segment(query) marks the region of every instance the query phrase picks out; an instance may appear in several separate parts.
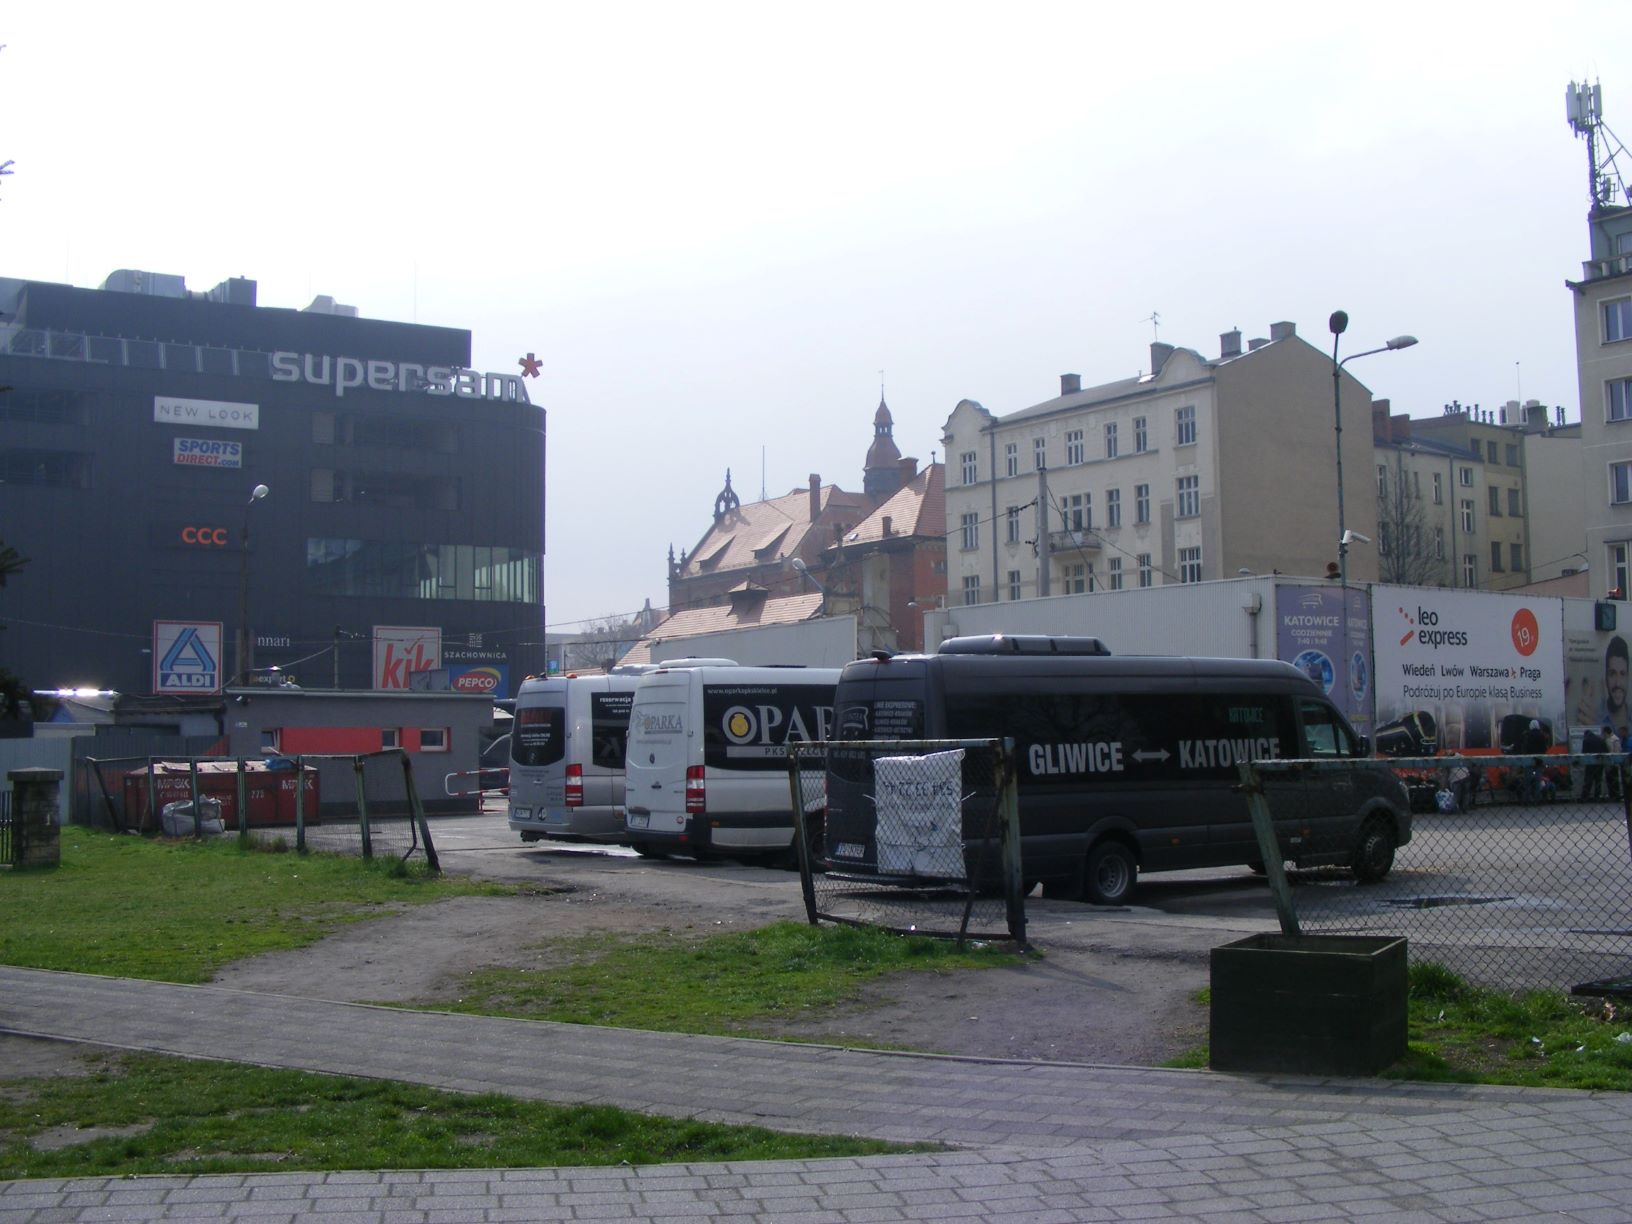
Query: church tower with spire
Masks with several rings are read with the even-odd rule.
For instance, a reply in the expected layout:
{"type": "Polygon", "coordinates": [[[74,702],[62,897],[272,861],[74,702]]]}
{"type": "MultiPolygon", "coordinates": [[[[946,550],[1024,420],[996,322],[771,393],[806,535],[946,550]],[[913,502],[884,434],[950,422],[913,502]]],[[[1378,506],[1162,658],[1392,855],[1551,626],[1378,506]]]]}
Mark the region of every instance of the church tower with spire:
{"type": "Polygon", "coordinates": [[[876,505],[886,500],[902,487],[904,477],[901,454],[893,439],[893,419],[881,392],[881,399],[874,418],[874,437],[865,460],[863,490],[865,496],[876,505]]]}

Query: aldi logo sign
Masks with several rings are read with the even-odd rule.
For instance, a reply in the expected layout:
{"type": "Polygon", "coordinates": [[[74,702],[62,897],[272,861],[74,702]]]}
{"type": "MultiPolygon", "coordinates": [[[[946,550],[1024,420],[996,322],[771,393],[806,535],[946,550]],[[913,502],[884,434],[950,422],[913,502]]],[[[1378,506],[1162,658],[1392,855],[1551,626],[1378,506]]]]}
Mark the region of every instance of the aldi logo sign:
{"type": "Polygon", "coordinates": [[[222,690],[224,669],[222,663],[223,625],[219,622],[189,622],[160,620],[154,622],[153,641],[153,690],[155,694],[219,694],[222,690]]]}

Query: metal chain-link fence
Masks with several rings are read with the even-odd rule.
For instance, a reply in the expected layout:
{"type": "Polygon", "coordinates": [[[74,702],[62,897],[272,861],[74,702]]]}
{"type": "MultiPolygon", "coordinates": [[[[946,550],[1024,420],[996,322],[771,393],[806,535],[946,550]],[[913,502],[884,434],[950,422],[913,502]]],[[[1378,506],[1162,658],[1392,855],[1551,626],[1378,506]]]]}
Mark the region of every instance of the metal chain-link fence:
{"type": "Polygon", "coordinates": [[[297,847],[365,857],[423,858],[433,870],[439,869],[439,861],[416,785],[411,755],[399,747],[361,754],[313,754],[293,758],[296,766],[317,768],[321,773],[325,799],[320,822],[308,818],[296,829],[297,847]],[[352,803],[336,803],[343,797],[351,797],[352,803]]]}
{"type": "MultiPolygon", "coordinates": [[[[1260,761],[1241,768],[1250,801],[1260,791],[1278,842],[1278,858],[1295,864],[1287,879],[1291,922],[1303,933],[1405,935],[1412,961],[1440,963],[1476,984],[1506,990],[1561,988],[1608,994],[1632,990],[1632,823],[1626,767],[1620,757],[1551,755],[1542,757],[1450,756],[1359,762],[1260,761]],[[1379,804],[1372,816],[1353,819],[1368,776],[1381,768],[1400,782],[1399,802],[1408,809],[1410,840],[1392,847],[1392,866],[1381,879],[1371,879],[1388,851],[1375,837],[1388,824],[1379,804]],[[1360,873],[1298,868],[1311,862],[1362,867],[1360,873]]],[[[1279,862],[1267,870],[1278,885],[1279,862]]]]}
{"type": "Polygon", "coordinates": [[[799,830],[802,882],[809,918],[961,939],[1007,939],[1026,943],[1013,766],[1002,741],[956,741],[853,741],[800,744],[789,749],[790,796],[799,830]]]}

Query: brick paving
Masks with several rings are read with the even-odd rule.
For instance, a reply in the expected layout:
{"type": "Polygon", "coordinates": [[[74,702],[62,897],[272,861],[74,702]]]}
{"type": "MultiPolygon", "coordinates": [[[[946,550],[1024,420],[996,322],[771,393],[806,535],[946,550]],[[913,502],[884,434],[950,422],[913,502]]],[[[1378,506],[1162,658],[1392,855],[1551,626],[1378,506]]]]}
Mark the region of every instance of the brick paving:
{"type": "Polygon", "coordinates": [[[1547,1217],[1583,1221],[1632,1220],[1632,1095],[949,1058],[430,1013],[228,990],[0,967],[0,1031],[124,1048],[383,1078],[564,1103],[599,1102],[670,1116],[947,1144],[943,1153],[840,1160],[567,1169],[360,1172],[0,1182],[0,1224],[191,1219],[397,1224],[572,1220],[691,1221],[706,1219],[822,1224],[941,1219],[1025,1221],[1162,1220],[1253,1221],[1474,1221],[1547,1217]]]}

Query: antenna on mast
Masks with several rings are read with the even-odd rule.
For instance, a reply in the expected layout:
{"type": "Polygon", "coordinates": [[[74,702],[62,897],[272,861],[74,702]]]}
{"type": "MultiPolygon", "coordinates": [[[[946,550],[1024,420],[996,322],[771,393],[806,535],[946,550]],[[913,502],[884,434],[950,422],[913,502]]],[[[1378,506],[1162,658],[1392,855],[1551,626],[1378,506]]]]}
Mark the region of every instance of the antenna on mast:
{"type": "Polygon", "coordinates": [[[1593,210],[1613,205],[1618,191],[1624,200],[1628,195],[1624,179],[1617,164],[1618,155],[1625,153],[1625,148],[1602,121],[1601,83],[1589,84],[1571,81],[1566,91],[1566,116],[1572,131],[1587,142],[1589,174],[1589,196],[1593,210]]]}

